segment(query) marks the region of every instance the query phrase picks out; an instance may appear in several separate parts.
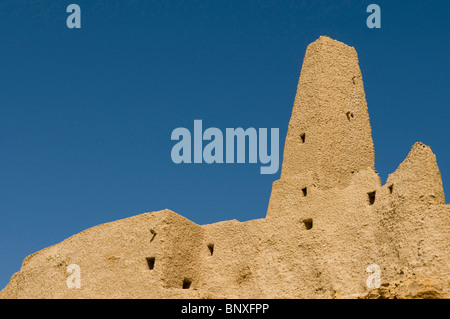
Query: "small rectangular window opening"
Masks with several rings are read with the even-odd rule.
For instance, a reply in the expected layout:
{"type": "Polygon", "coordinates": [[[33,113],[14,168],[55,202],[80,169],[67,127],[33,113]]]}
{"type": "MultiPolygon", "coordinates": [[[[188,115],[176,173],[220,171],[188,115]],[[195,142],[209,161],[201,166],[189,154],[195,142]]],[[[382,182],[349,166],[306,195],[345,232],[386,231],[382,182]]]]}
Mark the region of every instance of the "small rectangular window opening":
{"type": "Polygon", "coordinates": [[[211,243],[206,246],[208,247],[210,254],[210,256],[212,256],[214,252],[214,245],[215,244],[211,243]]]}
{"type": "Polygon", "coordinates": [[[313,226],[313,219],[311,218],[307,218],[309,219],[303,219],[303,223],[306,229],[306,230],[310,230],[313,226]]]}
{"type": "Polygon", "coordinates": [[[387,188],[389,189],[389,193],[392,194],[393,192],[393,184],[392,184],[387,188]]]}
{"type": "Polygon", "coordinates": [[[146,258],[148,266],[150,270],[153,270],[155,262],[155,257],[148,257],[146,258]]]}
{"type": "Polygon", "coordinates": [[[307,188],[305,187],[306,188],[302,188],[302,193],[305,198],[307,195],[307,188]]]}
{"type": "Polygon", "coordinates": [[[182,286],[182,289],[189,289],[191,285],[192,281],[189,279],[188,278],[184,278],[182,286]]]}
{"type": "Polygon", "coordinates": [[[303,143],[305,143],[305,133],[303,133],[300,135],[301,141],[303,143]]]}
{"type": "Polygon", "coordinates": [[[369,193],[368,192],[369,204],[372,205],[373,205],[375,201],[375,196],[376,192],[374,191],[369,193]]]}
{"type": "Polygon", "coordinates": [[[345,114],[347,115],[347,118],[350,122],[354,117],[354,116],[353,112],[349,111],[345,114]]]}

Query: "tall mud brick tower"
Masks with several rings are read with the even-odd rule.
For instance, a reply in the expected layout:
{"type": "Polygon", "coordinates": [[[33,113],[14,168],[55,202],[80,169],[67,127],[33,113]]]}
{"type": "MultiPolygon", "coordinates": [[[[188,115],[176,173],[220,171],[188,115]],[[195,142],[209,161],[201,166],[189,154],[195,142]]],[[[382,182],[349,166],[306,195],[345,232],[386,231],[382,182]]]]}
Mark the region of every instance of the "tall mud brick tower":
{"type": "Polygon", "coordinates": [[[281,179],[274,184],[268,217],[280,217],[295,211],[294,203],[299,204],[303,201],[299,194],[305,196],[314,189],[326,190],[335,188],[342,189],[349,186],[354,176],[360,171],[374,168],[374,151],[369,118],[361,74],[355,49],[337,41],[322,36],[308,47],[304,60],[285,145],[281,179]]]}
{"type": "Polygon", "coordinates": [[[91,228],[25,258],[20,271],[13,275],[8,285],[0,293],[0,298],[450,298],[450,204],[446,206],[440,172],[430,147],[418,142],[383,186],[374,166],[374,151],[369,117],[357,54],[354,48],[326,37],[321,37],[307,47],[287,135],[280,179],[274,182],[266,218],[241,222],[233,220],[206,225],[198,225],[169,210],[146,213],[91,228]],[[81,271],[81,288],[69,288],[67,267],[72,264],[78,265],[81,271]]]}

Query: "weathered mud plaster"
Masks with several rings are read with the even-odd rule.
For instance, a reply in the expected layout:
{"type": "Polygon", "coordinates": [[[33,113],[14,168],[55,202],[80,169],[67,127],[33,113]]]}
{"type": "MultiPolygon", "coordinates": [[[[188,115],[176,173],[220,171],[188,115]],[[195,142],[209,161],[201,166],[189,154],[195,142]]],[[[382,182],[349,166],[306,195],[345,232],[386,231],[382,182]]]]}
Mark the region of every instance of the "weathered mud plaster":
{"type": "Polygon", "coordinates": [[[449,297],[450,205],[446,206],[440,173],[434,155],[428,146],[416,143],[405,160],[383,185],[374,167],[374,149],[362,78],[355,49],[327,37],[321,37],[307,47],[286,140],[280,180],[274,182],[266,218],[244,222],[233,220],[206,225],[198,225],[169,210],[142,214],[91,228],[25,258],[20,271],[13,275],[9,284],[0,294],[1,298],[347,298],[370,297],[434,298],[449,297]],[[368,291],[366,267],[371,264],[380,265],[382,286],[380,291],[368,291]],[[81,271],[81,289],[69,289],[66,284],[68,264],[79,264],[81,271]]]}

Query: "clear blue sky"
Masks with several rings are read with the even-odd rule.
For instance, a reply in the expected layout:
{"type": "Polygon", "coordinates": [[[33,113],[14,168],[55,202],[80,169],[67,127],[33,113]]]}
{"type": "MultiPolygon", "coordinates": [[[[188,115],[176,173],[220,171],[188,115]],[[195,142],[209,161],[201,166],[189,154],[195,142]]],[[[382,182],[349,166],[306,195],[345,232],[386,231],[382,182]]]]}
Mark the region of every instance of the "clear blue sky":
{"type": "Polygon", "coordinates": [[[447,196],[450,186],[449,109],[449,64],[450,52],[449,1],[300,1],[268,1],[225,0],[219,1],[80,0],[62,1],[1,0],[0,8],[0,289],[4,287],[27,255],[59,242],[89,227],[146,212],[168,208],[202,225],[235,218],[242,221],[265,217],[272,184],[280,175],[259,175],[259,164],[177,165],[171,162],[170,152],[174,142],[170,140],[171,131],[179,126],[192,129],[194,119],[202,119],[204,127],[280,128],[280,158],[306,46],[323,34],[355,47],[359,56],[371,121],[376,155],[376,167],[384,183],[389,173],[394,172],[417,140],[430,145],[437,158],[447,196]],[[82,29],[66,28],[66,7],[72,3],[80,4],[82,29]],[[371,2],[381,6],[381,29],[368,29],[366,8],[371,2]]]}

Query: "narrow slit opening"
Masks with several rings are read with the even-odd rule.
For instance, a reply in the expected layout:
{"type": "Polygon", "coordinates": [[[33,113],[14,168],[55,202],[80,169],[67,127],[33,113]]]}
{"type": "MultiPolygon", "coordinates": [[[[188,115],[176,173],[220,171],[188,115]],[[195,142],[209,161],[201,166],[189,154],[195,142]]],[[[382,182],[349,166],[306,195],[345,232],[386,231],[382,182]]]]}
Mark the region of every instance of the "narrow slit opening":
{"type": "Polygon", "coordinates": [[[155,257],[147,257],[146,259],[149,269],[152,270],[154,269],[155,261],[155,257]]]}
{"type": "Polygon", "coordinates": [[[214,245],[215,244],[211,243],[206,246],[208,247],[210,254],[210,256],[212,256],[214,252],[214,245]]]}
{"type": "Polygon", "coordinates": [[[389,194],[392,194],[393,192],[393,184],[392,184],[388,187],[389,191],[389,194]]]}
{"type": "Polygon", "coordinates": [[[189,289],[191,285],[192,281],[189,279],[188,278],[184,278],[182,286],[182,289],[189,289]]]}
{"type": "Polygon", "coordinates": [[[301,141],[303,143],[305,143],[305,133],[303,133],[300,135],[301,141]]]}
{"type": "Polygon", "coordinates": [[[368,194],[369,204],[372,205],[374,204],[375,200],[375,196],[376,192],[374,191],[369,193],[368,194]]]}
{"type": "Polygon", "coordinates": [[[354,117],[354,116],[353,112],[349,111],[345,114],[347,115],[347,118],[350,122],[354,117]]]}
{"type": "Polygon", "coordinates": [[[306,188],[302,188],[302,192],[304,198],[305,197],[307,196],[307,188],[305,187],[306,188]]]}

